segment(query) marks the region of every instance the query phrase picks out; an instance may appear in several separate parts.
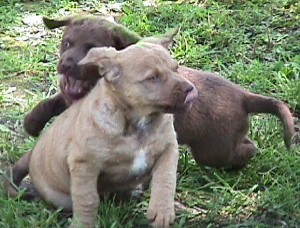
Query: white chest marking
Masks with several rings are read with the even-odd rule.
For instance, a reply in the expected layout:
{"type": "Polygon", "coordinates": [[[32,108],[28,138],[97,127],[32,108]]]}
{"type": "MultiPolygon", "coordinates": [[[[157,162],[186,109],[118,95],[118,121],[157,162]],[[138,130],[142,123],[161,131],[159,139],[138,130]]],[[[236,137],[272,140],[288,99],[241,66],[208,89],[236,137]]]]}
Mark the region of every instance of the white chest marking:
{"type": "Polygon", "coordinates": [[[133,174],[139,176],[139,175],[143,175],[147,167],[147,159],[145,150],[141,149],[138,154],[134,159],[132,167],[132,170],[133,174]]]}

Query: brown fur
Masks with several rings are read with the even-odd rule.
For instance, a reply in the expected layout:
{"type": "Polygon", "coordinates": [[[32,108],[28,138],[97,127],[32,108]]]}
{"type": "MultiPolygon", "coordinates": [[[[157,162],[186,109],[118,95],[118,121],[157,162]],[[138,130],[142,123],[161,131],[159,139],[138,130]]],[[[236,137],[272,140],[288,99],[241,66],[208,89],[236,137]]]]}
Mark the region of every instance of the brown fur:
{"type": "Polygon", "coordinates": [[[118,52],[111,48],[93,48],[84,59],[79,62],[83,65],[92,62],[98,65],[100,73],[103,77],[86,97],[73,104],[70,108],[58,117],[49,130],[43,134],[32,151],[29,161],[29,174],[34,186],[44,199],[58,207],[61,206],[68,210],[73,210],[73,225],[76,226],[76,219],[86,227],[93,227],[96,222],[97,209],[99,205],[99,197],[97,192],[133,189],[148,176],[152,175],[150,200],[147,216],[154,227],[166,227],[175,220],[174,200],[178,154],[178,146],[173,125],[173,118],[171,114],[164,114],[185,108],[197,95],[197,91],[193,85],[177,73],[177,66],[163,46],[142,42],[118,52]]]}
{"type": "MultiPolygon", "coordinates": [[[[21,186],[21,182],[23,181],[24,177],[28,175],[29,171],[29,165],[30,157],[32,152],[30,151],[26,153],[13,165],[12,169],[8,169],[5,176],[4,177],[4,186],[9,196],[9,197],[16,198],[19,194],[19,188],[23,188],[21,186]]],[[[29,201],[33,200],[37,200],[39,199],[39,195],[35,190],[32,185],[29,185],[25,186],[26,193],[22,195],[22,199],[29,201]]]]}
{"type": "Polygon", "coordinates": [[[295,135],[294,124],[292,116],[286,105],[282,102],[274,98],[258,95],[245,90],[239,86],[215,74],[195,70],[185,67],[179,67],[179,73],[193,83],[201,94],[191,109],[175,115],[175,129],[178,135],[178,142],[188,144],[191,148],[194,157],[198,164],[202,164],[217,167],[227,167],[240,168],[244,167],[250,158],[255,154],[256,150],[255,146],[247,136],[249,125],[249,119],[248,115],[251,113],[269,113],[278,116],[282,122],[284,127],[284,139],[286,147],[289,148],[295,135]]]}

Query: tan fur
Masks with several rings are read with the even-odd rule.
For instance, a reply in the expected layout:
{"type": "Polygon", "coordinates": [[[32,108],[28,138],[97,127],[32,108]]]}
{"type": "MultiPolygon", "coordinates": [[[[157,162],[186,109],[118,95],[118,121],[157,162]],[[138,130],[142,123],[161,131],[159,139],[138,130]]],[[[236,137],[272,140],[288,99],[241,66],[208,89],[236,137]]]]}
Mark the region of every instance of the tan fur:
{"type": "Polygon", "coordinates": [[[99,73],[104,76],[87,96],[75,103],[67,110],[58,117],[49,130],[43,134],[32,151],[29,167],[29,173],[34,186],[44,199],[56,206],[61,206],[68,210],[73,210],[73,227],[77,220],[86,227],[93,227],[96,223],[97,209],[99,205],[99,197],[96,190],[101,192],[125,189],[133,189],[145,179],[152,175],[152,189],[147,216],[154,227],[166,227],[175,220],[174,199],[176,180],[176,174],[178,154],[178,146],[173,125],[173,114],[161,114],[183,108],[198,95],[192,84],[178,75],[176,63],[162,46],[141,42],[122,51],[117,51],[112,48],[93,48],[79,64],[83,65],[91,62],[99,64],[99,73]]]}

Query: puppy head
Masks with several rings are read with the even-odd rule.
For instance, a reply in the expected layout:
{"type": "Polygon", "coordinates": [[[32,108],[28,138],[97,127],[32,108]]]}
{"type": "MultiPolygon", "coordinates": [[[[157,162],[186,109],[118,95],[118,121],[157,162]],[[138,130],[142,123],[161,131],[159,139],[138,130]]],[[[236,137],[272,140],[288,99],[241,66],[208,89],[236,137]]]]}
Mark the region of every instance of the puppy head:
{"type": "Polygon", "coordinates": [[[86,68],[84,72],[80,71],[77,64],[87,53],[92,47],[114,47],[119,50],[139,41],[140,37],[136,34],[128,30],[124,27],[100,17],[84,15],[80,15],[59,20],[50,19],[45,17],[43,19],[45,26],[50,29],[58,28],[64,26],[65,28],[60,47],[60,60],[57,69],[61,77],[60,80],[60,88],[65,97],[71,102],[84,96],[95,84],[99,77],[98,68],[91,64],[90,67],[86,68]]]}
{"type": "Polygon", "coordinates": [[[181,110],[191,103],[198,95],[196,88],[188,81],[179,75],[177,71],[178,66],[177,62],[173,60],[168,51],[161,45],[168,46],[172,42],[172,37],[155,38],[155,43],[151,39],[146,39],[121,51],[111,48],[94,48],[90,50],[86,57],[79,62],[79,65],[97,64],[98,68],[99,74],[103,76],[108,88],[116,99],[122,105],[136,111],[139,116],[146,116],[156,112],[171,113],[181,110]]]}

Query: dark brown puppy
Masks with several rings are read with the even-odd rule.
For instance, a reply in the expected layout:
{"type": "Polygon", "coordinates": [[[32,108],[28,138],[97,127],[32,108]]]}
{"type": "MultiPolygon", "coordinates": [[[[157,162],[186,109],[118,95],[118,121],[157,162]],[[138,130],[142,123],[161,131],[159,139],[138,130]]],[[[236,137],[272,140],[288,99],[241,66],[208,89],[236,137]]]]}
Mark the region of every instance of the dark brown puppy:
{"type": "MultiPolygon", "coordinates": [[[[253,113],[269,113],[278,116],[282,121],[284,128],[284,139],[286,147],[289,148],[295,133],[292,115],[284,103],[274,98],[253,94],[217,75],[184,67],[179,67],[180,74],[196,85],[200,96],[190,111],[175,115],[175,126],[180,144],[186,144],[190,146],[194,157],[198,164],[219,167],[231,167],[236,169],[244,167],[249,159],[255,154],[256,148],[247,136],[249,125],[248,114],[253,113]]],[[[60,50],[61,58],[58,65],[58,71],[62,76],[60,82],[61,93],[52,98],[39,104],[26,116],[24,125],[27,132],[33,135],[38,135],[50,118],[61,113],[75,100],[83,96],[94,85],[99,75],[92,68],[83,74],[78,74],[76,63],[81,60],[92,46],[113,46],[120,49],[138,41],[140,37],[121,26],[107,22],[109,26],[104,26],[103,19],[88,18],[73,19],[69,19],[60,21],[44,19],[47,28],[56,28],[62,26],[66,26],[60,50]]],[[[13,181],[18,184],[28,172],[23,171],[28,167],[28,152],[13,167],[13,181]]]]}
{"type": "Polygon", "coordinates": [[[239,86],[215,74],[196,70],[185,67],[179,67],[179,73],[193,83],[199,91],[201,91],[199,98],[190,110],[176,115],[174,124],[178,137],[179,144],[186,144],[190,146],[194,158],[199,165],[207,165],[215,167],[229,167],[235,169],[243,168],[249,160],[256,152],[256,148],[252,142],[247,136],[249,125],[249,113],[266,113],[273,114],[280,118],[283,125],[284,142],[288,149],[294,143],[294,139],[296,135],[293,118],[288,108],[283,102],[271,97],[262,96],[245,90],[239,86]]]}
{"type": "Polygon", "coordinates": [[[66,26],[60,46],[60,59],[57,67],[57,71],[61,75],[59,85],[61,92],[52,97],[41,102],[28,114],[26,116],[24,122],[24,128],[31,136],[38,136],[45,125],[53,116],[56,116],[63,112],[73,102],[83,97],[95,84],[99,77],[96,66],[87,67],[84,76],[76,65],[87,53],[92,47],[115,47],[118,51],[140,40],[139,36],[122,26],[99,17],[84,16],[86,17],[76,16],[78,17],[71,17],[60,21],[43,18],[44,23],[47,28],[52,29],[57,28],[62,26],[66,26]]]}

